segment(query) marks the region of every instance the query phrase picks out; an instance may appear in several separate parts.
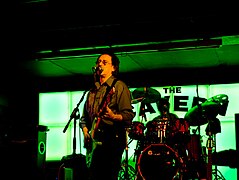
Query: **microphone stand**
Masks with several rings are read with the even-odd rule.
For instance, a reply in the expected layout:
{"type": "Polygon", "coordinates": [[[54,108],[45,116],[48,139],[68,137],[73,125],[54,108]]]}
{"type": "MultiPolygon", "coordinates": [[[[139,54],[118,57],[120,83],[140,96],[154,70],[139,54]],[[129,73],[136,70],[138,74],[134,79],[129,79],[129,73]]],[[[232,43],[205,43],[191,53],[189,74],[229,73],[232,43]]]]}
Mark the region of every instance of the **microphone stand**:
{"type": "MultiPolygon", "coordinates": [[[[76,153],[76,120],[80,118],[79,111],[79,106],[83,100],[85,95],[87,91],[85,90],[80,100],[77,105],[72,112],[68,121],[63,131],[63,133],[65,133],[69,126],[72,119],[74,119],[74,127],[73,144],[73,153],[71,155],[65,156],[61,159],[62,163],[61,167],[66,166],[68,166],[72,168],[73,170],[73,177],[77,179],[79,178],[78,170],[77,170],[79,167],[78,163],[81,159],[80,157],[82,156],[77,156],[76,153]]],[[[84,178],[86,180],[87,173],[86,175],[85,173],[84,178]]],[[[80,145],[81,148],[81,143],[80,145]]],[[[85,169],[86,171],[86,166],[85,169]]],[[[80,141],[81,142],[81,138],[80,141]]],[[[81,153],[80,155],[82,155],[81,153]]],[[[60,175],[60,172],[59,173],[60,175]]]]}
{"type": "Polygon", "coordinates": [[[76,119],[79,119],[79,106],[83,100],[85,95],[87,91],[88,90],[85,90],[80,100],[77,105],[72,112],[70,116],[70,118],[63,131],[63,133],[65,133],[69,126],[72,119],[74,119],[74,129],[73,144],[73,155],[77,154],[76,153],[76,119]],[[78,116],[77,114],[78,111],[78,116]]]}

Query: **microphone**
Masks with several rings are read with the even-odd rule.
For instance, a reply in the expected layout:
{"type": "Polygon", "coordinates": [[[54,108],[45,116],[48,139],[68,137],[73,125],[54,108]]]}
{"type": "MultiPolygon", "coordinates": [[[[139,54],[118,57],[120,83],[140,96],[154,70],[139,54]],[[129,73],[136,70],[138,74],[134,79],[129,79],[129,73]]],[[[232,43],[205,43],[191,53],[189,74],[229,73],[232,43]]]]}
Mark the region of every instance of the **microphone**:
{"type": "Polygon", "coordinates": [[[92,70],[95,74],[95,72],[100,72],[100,73],[104,70],[100,67],[98,67],[94,66],[93,68],[92,66],[92,70]]]}

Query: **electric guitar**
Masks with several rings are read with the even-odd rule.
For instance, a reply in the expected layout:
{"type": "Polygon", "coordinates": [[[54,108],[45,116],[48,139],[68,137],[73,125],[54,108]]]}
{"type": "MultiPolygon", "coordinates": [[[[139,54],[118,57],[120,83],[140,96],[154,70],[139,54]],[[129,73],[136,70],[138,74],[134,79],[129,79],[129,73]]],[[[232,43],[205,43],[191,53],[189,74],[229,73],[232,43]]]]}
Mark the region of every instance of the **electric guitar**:
{"type": "Polygon", "coordinates": [[[99,111],[94,119],[92,123],[91,129],[90,129],[89,133],[91,137],[87,142],[83,142],[85,143],[86,151],[86,163],[88,167],[90,167],[92,156],[94,151],[97,146],[102,145],[102,136],[103,134],[101,124],[102,115],[103,115],[108,104],[109,104],[113,94],[115,93],[115,89],[114,88],[110,88],[116,83],[114,82],[111,87],[107,87],[110,89],[107,89],[106,93],[103,99],[102,98],[102,102],[100,105],[99,111]]]}

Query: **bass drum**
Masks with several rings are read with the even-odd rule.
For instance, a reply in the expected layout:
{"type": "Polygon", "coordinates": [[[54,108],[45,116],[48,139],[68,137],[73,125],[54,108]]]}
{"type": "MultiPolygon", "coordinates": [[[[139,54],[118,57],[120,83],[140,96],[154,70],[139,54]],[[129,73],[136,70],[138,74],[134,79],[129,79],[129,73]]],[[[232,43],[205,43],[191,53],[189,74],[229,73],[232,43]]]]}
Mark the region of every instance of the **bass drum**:
{"type": "Polygon", "coordinates": [[[151,144],[145,148],[139,156],[137,164],[138,173],[141,177],[144,180],[156,180],[160,179],[167,180],[172,180],[177,176],[179,175],[179,170],[182,168],[183,164],[183,160],[179,157],[177,152],[175,151],[169,146],[165,144],[151,144]]]}

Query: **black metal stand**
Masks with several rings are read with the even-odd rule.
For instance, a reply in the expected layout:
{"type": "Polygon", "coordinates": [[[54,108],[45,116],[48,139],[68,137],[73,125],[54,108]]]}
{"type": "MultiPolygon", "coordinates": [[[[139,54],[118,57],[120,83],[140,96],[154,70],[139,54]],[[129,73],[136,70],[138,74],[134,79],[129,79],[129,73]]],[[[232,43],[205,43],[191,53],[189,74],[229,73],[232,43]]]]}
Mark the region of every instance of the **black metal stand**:
{"type": "MultiPolygon", "coordinates": [[[[206,128],[206,134],[209,136],[207,142],[208,154],[209,152],[208,157],[209,157],[208,161],[211,161],[211,162],[208,162],[211,167],[212,165],[212,158],[211,157],[212,153],[212,149],[214,149],[213,153],[216,153],[216,134],[220,132],[221,132],[221,128],[219,119],[215,118],[209,120],[208,126],[206,128]]],[[[212,180],[212,176],[214,176],[214,180],[225,180],[225,179],[219,170],[218,170],[217,165],[215,165],[213,170],[212,168],[210,173],[211,173],[210,177],[212,180]],[[219,173],[221,176],[218,175],[218,171],[219,172],[219,173]]],[[[209,177],[208,179],[210,180],[209,177]]]]}
{"type": "Polygon", "coordinates": [[[190,158],[186,160],[186,165],[185,172],[183,172],[183,180],[191,179],[192,180],[204,179],[203,176],[206,176],[206,170],[204,167],[205,162],[204,161],[202,156],[201,137],[201,130],[199,125],[198,124],[197,128],[192,130],[192,133],[190,139],[190,147],[185,147],[188,148],[188,151],[185,156],[190,158]]]}
{"type": "Polygon", "coordinates": [[[129,160],[128,151],[129,145],[133,140],[132,138],[129,142],[129,135],[128,137],[129,130],[130,129],[126,128],[126,142],[125,153],[125,157],[123,161],[122,162],[121,166],[121,170],[120,170],[118,179],[121,180],[135,180],[135,175],[136,173],[134,167],[133,168],[130,164],[129,166],[129,160]]]}
{"type": "Polygon", "coordinates": [[[80,118],[79,111],[79,106],[83,100],[85,95],[87,91],[84,91],[84,92],[80,100],[77,105],[72,112],[70,116],[70,118],[63,131],[63,133],[65,133],[69,126],[72,119],[74,119],[74,129],[73,144],[73,153],[72,153],[73,155],[76,154],[76,120],[80,118]]]}
{"type": "Polygon", "coordinates": [[[126,128],[126,140],[125,155],[125,180],[129,180],[128,165],[128,132],[126,128]]]}
{"type": "MultiPolygon", "coordinates": [[[[217,180],[225,180],[225,179],[221,172],[218,170],[217,165],[214,165],[214,169],[212,169],[212,175],[214,178],[212,179],[217,180]]],[[[215,134],[211,137],[213,138],[213,142],[215,142],[214,145],[214,152],[212,153],[216,153],[217,152],[216,149],[216,134],[215,134]]]]}
{"type": "MultiPolygon", "coordinates": [[[[77,119],[80,119],[79,106],[83,100],[85,95],[87,91],[84,91],[84,92],[79,102],[72,112],[70,116],[70,118],[63,131],[63,133],[65,133],[70,124],[71,120],[74,119],[74,126],[73,145],[73,151],[71,155],[63,156],[62,161],[61,159],[62,164],[61,167],[67,167],[71,168],[73,169],[73,173],[74,179],[78,179],[87,180],[88,176],[88,172],[86,164],[86,160],[85,155],[81,154],[76,154],[76,123],[77,119]],[[85,172],[81,174],[78,173],[81,172],[85,172]]],[[[79,134],[79,142],[81,143],[80,131],[79,134]]],[[[58,178],[60,180],[60,176],[62,173],[63,172],[59,173],[58,178]]],[[[81,144],[80,143],[80,148],[81,148],[81,144]]],[[[80,150],[81,153],[81,149],[80,150]]],[[[63,168],[59,168],[61,169],[63,168]]]]}

